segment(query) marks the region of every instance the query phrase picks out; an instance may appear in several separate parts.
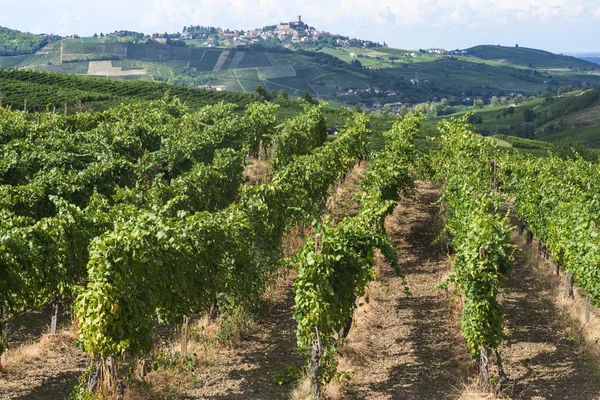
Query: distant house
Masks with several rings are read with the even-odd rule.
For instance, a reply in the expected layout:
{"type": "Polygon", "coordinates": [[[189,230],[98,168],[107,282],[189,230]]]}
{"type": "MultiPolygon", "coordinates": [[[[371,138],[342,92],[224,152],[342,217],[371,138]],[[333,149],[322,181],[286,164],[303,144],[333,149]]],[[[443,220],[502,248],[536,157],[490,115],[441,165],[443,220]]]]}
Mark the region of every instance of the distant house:
{"type": "Polygon", "coordinates": [[[80,39],[80,36],[76,34],[73,34],[72,37],[72,39],[80,39]]]}
{"type": "Polygon", "coordinates": [[[227,87],[226,86],[218,85],[201,85],[197,87],[200,89],[216,91],[226,91],[227,89],[227,87]]]}
{"type": "Polygon", "coordinates": [[[357,57],[357,54],[353,52],[352,52],[348,55],[351,55],[349,56],[354,58],[357,57]]]}
{"type": "Polygon", "coordinates": [[[426,51],[429,53],[437,54],[441,55],[446,53],[446,50],[441,48],[431,48],[426,51]]]}

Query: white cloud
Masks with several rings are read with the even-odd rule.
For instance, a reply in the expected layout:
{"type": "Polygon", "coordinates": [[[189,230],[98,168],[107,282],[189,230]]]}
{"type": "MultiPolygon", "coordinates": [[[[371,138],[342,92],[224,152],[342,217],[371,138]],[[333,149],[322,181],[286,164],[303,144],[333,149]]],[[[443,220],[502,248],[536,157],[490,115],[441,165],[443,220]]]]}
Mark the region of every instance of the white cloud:
{"type": "Polygon", "coordinates": [[[386,27],[452,27],[469,26],[473,27],[507,23],[511,21],[528,22],[545,22],[555,18],[567,19],[572,18],[600,18],[600,11],[595,0],[400,0],[380,0],[376,1],[348,0],[341,2],[329,0],[261,0],[257,1],[241,0],[153,0],[148,11],[143,14],[140,26],[147,28],[158,29],[166,23],[217,25],[225,27],[254,27],[294,19],[297,14],[302,14],[309,23],[333,31],[346,31],[353,27],[369,26],[386,27]]]}
{"type": "Polygon", "coordinates": [[[423,42],[459,42],[476,43],[486,39],[496,42],[498,35],[511,42],[525,36],[547,47],[572,45],[596,47],[595,35],[585,34],[576,44],[569,38],[574,28],[583,32],[596,32],[600,15],[600,0],[343,0],[127,0],[104,0],[95,2],[83,0],[58,0],[51,2],[40,0],[0,0],[0,25],[28,31],[44,31],[65,34],[90,34],[121,29],[137,30],[148,33],[181,30],[184,25],[207,25],[246,29],[292,20],[300,13],[304,21],[322,30],[395,44],[419,45],[423,42]],[[536,39],[539,32],[546,32],[544,37],[536,39]]]}

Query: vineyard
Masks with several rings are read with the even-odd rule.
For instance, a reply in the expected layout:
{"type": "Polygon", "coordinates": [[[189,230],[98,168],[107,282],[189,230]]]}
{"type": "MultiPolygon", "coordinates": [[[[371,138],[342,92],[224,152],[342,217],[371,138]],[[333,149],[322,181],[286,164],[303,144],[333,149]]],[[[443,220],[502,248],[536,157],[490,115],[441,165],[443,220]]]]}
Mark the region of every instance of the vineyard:
{"type": "MultiPolygon", "coordinates": [[[[514,275],[523,271],[521,247],[534,254],[533,241],[539,242],[535,256],[550,266],[550,275],[563,274],[566,302],[584,301],[585,307],[580,326],[594,328],[600,304],[597,217],[598,165],[579,158],[537,157],[504,151],[471,131],[465,119],[441,122],[429,152],[421,152],[415,145],[424,117],[414,113],[398,119],[383,135],[378,152],[369,147],[370,117],[349,111],[336,139],[328,140],[325,107],[301,102],[302,111],[281,121],[279,104],[244,101],[242,107],[221,102],[196,108],[165,96],[162,100],[118,106],[102,112],[35,113],[0,108],[0,213],[0,355],[0,382],[11,383],[11,330],[22,315],[51,308],[50,336],[56,335],[60,304],[70,308],[77,350],[85,352],[87,367],[68,389],[70,399],[135,398],[138,390],[152,384],[153,371],[175,370],[193,380],[188,385],[196,395],[166,392],[168,383],[150,398],[222,398],[203,394],[215,379],[244,381],[244,375],[219,377],[220,356],[206,362],[212,352],[241,352],[256,339],[242,332],[252,319],[258,324],[273,312],[273,290],[291,303],[281,308],[266,343],[295,330],[294,348],[270,355],[281,368],[265,386],[230,398],[282,398],[306,385],[304,399],[334,398],[331,387],[337,386],[346,398],[360,392],[368,398],[457,398],[450,388],[414,384],[415,376],[458,358],[455,373],[475,381],[480,396],[529,396],[511,346],[516,340],[527,341],[515,327],[514,275]],[[408,385],[404,381],[411,366],[402,353],[415,344],[395,339],[396,353],[380,353],[369,362],[355,354],[360,331],[376,331],[362,348],[374,348],[379,336],[402,334],[403,329],[432,331],[431,340],[447,342],[455,353],[427,358],[408,385]],[[423,180],[435,180],[439,192],[424,205],[434,210],[433,219],[409,232],[411,214],[400,212],[422,200],[423,180]],[[390,388],[364,383],[366,366],[382,363],[397,360],[396,373],[389,372],[390,388]],[[385,319],[365,327],[366,311],[381,310],[385,299],[397,303],[385,319]],[[240,349],[214,349],[226,330],[239,330],[240,349]],[[263,165],[259,178],[248,179],[249,168],[263,165]],[[423,236],[420,250],[406,241],[423,236]],[[434,318],[435,328],[422,325],[427,318],[434,318]],[[432,274],[431,258],[440,253],[432,274]],[[519,241],[518,232],[525,234],[525,245],[519,241]],[[211,328],[220,332],[207,340],[211,328]],[[448,333],[457,328],[458,340],[448,333]],[[427,315],[421,308],[438,310],[427,315]]],[[[586,394],[576,398],[595,399],[600,393],[592,364],[577,369],[590,371],[579,387],[586,394]]],[[[2,70],[12,80],[38,86],[55,75],[2,70]]],[[[77,78],[64,77],[68,90],[76,90],[77,78]]],[[[436,345],[429,340],[419,340],[423,347],[436,345]]],[[[98,80],[98,85],[112,85],[112,81],[98,80]]],[[[560,346],[566,358],[571,347],[560,346]]],[[[409,350],[416,357],[426,349],[409,350]]]]}
{"type": "Polygon", "coordinates": [[[206,105],[214,104],[220,101],[245,105],[252,101],[252,96],[242,93],[208,91],[150,82],[136,81],[123,81],[89,77],[82,77],[57,73],[9,69],[0,69],[0,100],[4,107],[9,106],[16,110],[45,111],[60,108],[67,104],[70,109],[74,109],[78,103],[84,103],[87,109],[106,109],[122,103],[149,101],[159,99],[167,92],[179,98],[190,107],[197,108],[206,105]]]}

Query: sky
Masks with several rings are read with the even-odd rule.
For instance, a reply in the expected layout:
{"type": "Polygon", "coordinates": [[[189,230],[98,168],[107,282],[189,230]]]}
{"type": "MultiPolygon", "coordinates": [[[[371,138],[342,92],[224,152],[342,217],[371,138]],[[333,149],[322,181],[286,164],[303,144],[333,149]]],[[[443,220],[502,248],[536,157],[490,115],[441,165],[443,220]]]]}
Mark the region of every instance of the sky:
{"type": "Polygon", "coordinates": [[[407,49],[438,47],[449,49],[462,49],[481,44],[494,44],[538,48],[558,53],[600,52],[600,0],[342,0],[97,0],[93,1],[77,0],[0,0],[0,26],[36,33],[77,34],[84,36],[121,30],[131,30],[148,33],[181,31],[186,25],[201,25],[235,29],[249,29],[294,20],[301,15],[304,22],[318,29],[347,36],[387,43],[392,47],[407,49]]]}

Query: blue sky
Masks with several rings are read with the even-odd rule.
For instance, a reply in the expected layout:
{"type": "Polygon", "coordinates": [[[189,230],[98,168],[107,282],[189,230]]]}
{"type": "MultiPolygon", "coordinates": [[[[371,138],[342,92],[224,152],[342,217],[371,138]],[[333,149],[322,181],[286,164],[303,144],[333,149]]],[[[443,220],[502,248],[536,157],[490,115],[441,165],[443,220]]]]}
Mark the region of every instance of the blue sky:
{"type": "Polygon", "coordinates": [[[586,52],[600,52],[600,0],[346,0],[342,1],[322,0],[136,0],[129,1],[103,0],[90,1],[62,0],[47,1],[35,0],[0,0],[0,25],[25,31],[67,34],[77,33],[83,35],[125,29],[149,33],[180,31],[184,25],[208,25],[236,29],[247,29],[295,19],[299,13],[305,22],[319,29],[354,37],[389,43],[393,47],[412,49],[435,47],[452,48],[465,48],[479,44],[496,44],[540,48],[559,53],[586,52]]]}

